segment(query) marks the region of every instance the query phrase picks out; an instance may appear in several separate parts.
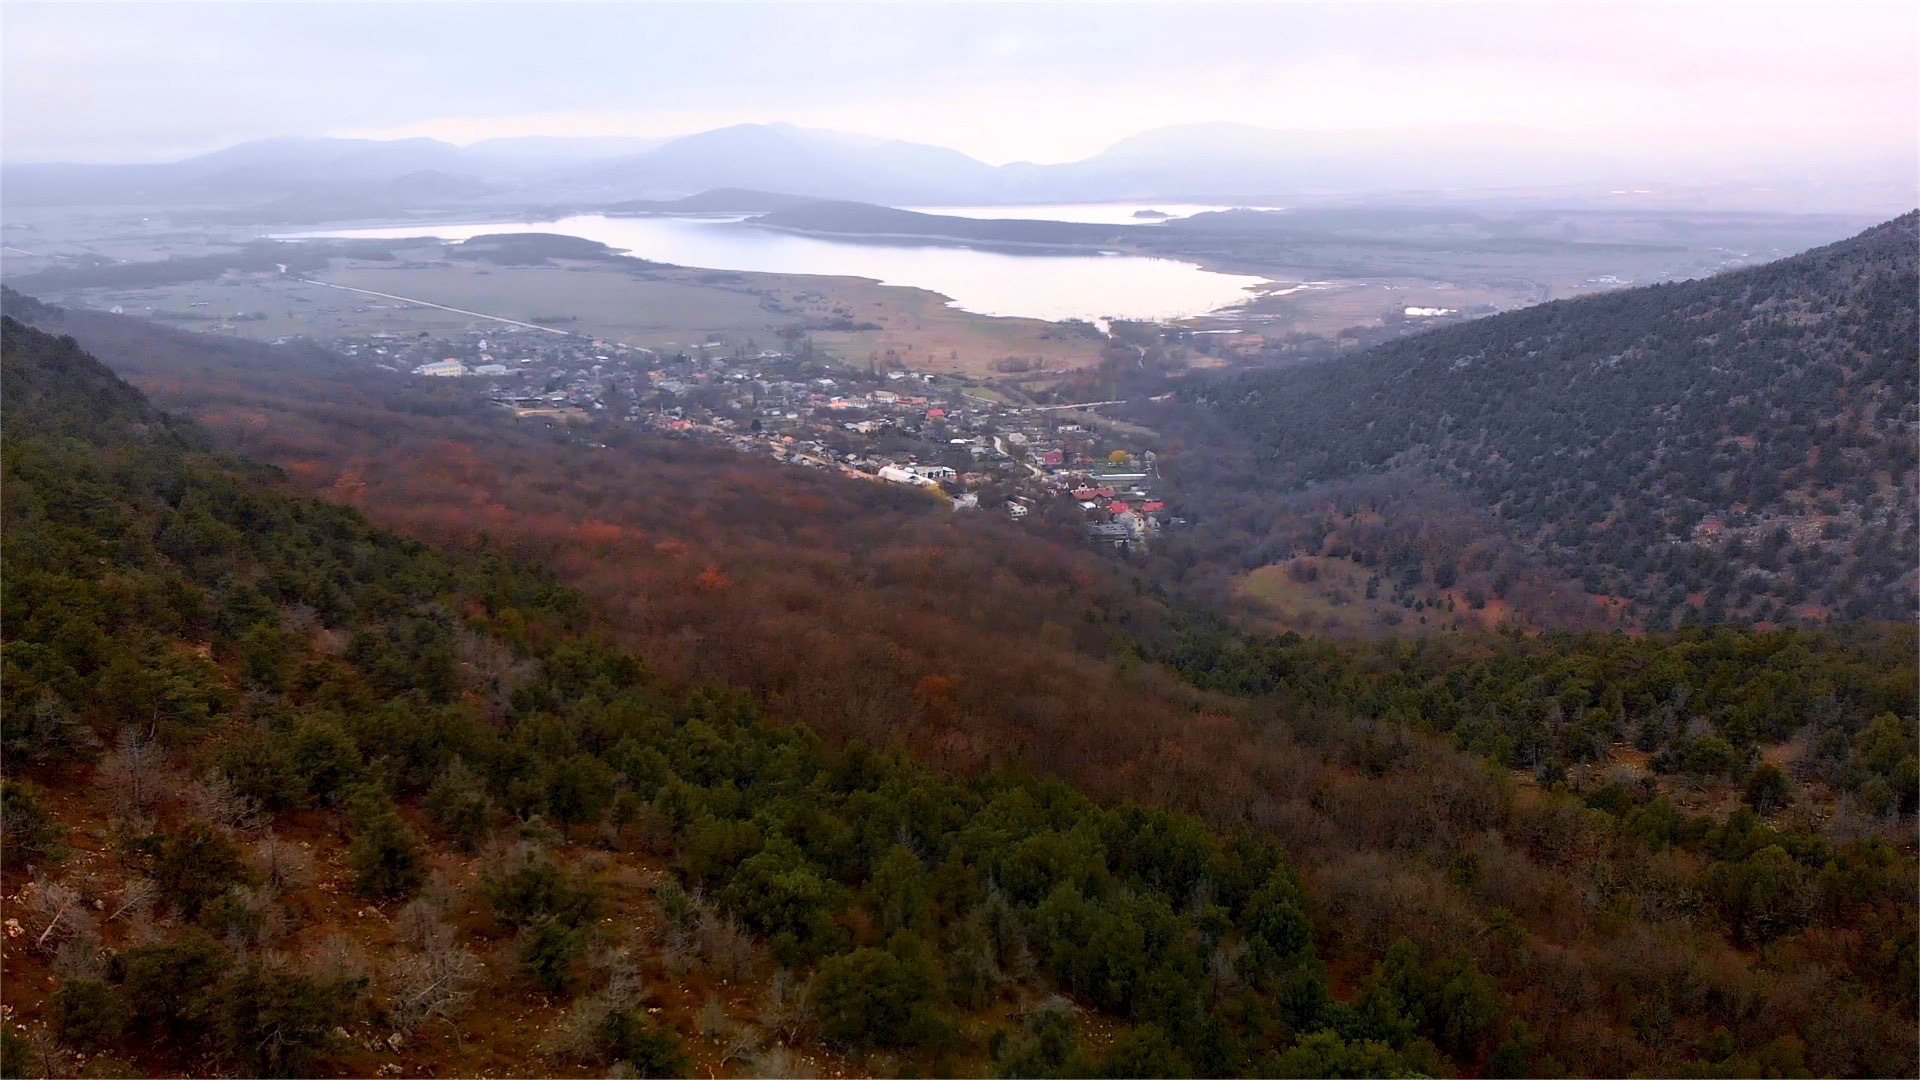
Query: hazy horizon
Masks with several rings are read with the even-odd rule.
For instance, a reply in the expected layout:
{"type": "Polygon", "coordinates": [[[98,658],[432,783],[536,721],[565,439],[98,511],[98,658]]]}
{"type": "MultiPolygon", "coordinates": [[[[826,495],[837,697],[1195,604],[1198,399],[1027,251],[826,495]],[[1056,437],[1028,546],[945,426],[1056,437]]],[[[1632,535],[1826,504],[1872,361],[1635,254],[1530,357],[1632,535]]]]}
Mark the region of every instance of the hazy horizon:
{"type": "Polygon", "coordinates": [[[1920,121],[1919,8],[1903,5],[1150,5],[1103,7],[1051,5],[385,6],[16,5],[6,6],[0,157],[9,163],[170,161],[268,137],[434,138],[460,145],[516,136],[671,137],[742,123],[781,122],[950,147],[989,163],[1078,161],[1144,130],[1220,121],[1285,131],[1507,128],[1516,140],[1647,161],[1689,161],[1912,160],[1920,121]]]}

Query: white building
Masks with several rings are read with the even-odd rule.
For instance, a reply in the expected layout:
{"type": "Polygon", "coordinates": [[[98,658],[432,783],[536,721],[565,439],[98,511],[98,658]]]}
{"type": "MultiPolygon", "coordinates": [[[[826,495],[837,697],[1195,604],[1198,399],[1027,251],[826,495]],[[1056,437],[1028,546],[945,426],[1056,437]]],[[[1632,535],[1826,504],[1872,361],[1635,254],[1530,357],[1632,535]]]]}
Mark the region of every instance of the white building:
{"type": "Polygon", "coordinates": [[[464,364],[457,360],[448,359],[443,361],[427,363],[416,367],[415,374],[439,377],[456,377],[465,375],[467,370],[464,364]]]}
{"type": "Polygon", "coordinates": [[[933,481],[921,475],[911,466],[904,467],[896,465],[887,465],[880,469],[878,475],[883,480],[899,483],[915,485],[930,485],[933,481]]]}

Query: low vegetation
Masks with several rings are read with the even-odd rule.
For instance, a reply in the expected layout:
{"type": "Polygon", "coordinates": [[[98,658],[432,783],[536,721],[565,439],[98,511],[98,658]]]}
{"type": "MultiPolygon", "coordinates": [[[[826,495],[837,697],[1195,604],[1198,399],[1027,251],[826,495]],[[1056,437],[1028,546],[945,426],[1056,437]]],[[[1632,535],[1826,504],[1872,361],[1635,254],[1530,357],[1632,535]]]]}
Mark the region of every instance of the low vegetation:
{"type": "MultiPolygon", "coordinates": [[[[1594,596],[1624,598],[1641,624],[1662,629],[1685,623],[1910,620],[1916,611],[1916,487],[1920,480],[1913,435],[1920,413],[1915,215],[1910,214],[1846,241],[1777,262],[1698,280],[1546,304],[1382,345],[1358,356],[1193,384],[1186,393],[1254,445],[1254,460],[1238,469],[1188,471],[1193,508],[1221,519],[1257,521],[1276,493],[1396,471],[1469,494],[1504,534],[1594,596]]],[[[1462,575],[1475,568],[1463,563],[1442,568],[1462,575]]]]}
{"type": "Polygon", "coordinates": [[[1070,539],[972,519],[867,486],[678,445],[516,428],[439,389],[369,381],[315,353],[260,351],[117,320],[33,310],[35,322],[70,327],[169,405],[190,405],[211,434],[154,412],[66,343],[7,326],[7,889],[38,913],[5,948],[27,1035],[10,1037],[11,1061],[100,1053],[144,1071],[375,1071],[388,1062],[464,1071],[798,1072],[830,1067],[1040,1075],[1910,1073],[1915,943],[1910,791],[1915,719],[1908,639],[1871,630],[1490,637],[1379,646],[1245,634],[1070,539]],[[208,1022],[171,1030],[119,957],[175,947],[200,990],[167,995],[208,1022]],[[239,1043],[272,1006],[287,1057],[247,1058],[239,1043]],[[304,488],[442,548],[394,536],[304,488]],[[285,473],[221,455],[241,445],[285,473]],[[261,985],[298,1000],[260,1004],[261,985]]]}

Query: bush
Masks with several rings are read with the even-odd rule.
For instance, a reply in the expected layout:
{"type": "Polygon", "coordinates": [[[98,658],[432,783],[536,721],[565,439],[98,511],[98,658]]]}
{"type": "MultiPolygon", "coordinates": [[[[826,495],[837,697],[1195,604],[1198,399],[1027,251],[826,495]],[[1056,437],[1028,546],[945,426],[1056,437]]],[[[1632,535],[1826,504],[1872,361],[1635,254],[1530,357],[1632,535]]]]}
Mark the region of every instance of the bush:
{"type": "Polygon", "coordinates": [[[253,728],[243,728],[226,737],[217,758],[218,764],[236,791],[268,809],[279,809],[300,801],[307,789],[285,748],[284,741],[253,728]]]}
{"type": "Polygon", "coordinates": [[[116,957],[110,968],[120,974],[132,1014],[137,1023],[179,1037],[189,1033],[204,1031],[217,1013],[216,989],[231,963],[231,957],[208,934],[192,928],[170,942],[128,949],[116,957]]]}
{"type": "Polygon", "coordinates": [[[21,860],[56,857],[64,850],[61,838],[64,830],[39,800],[37,789],[20,781],[0,779],[0,855],[16,865],[21,860]]]}
{"type": "Polygon", "coordinates": [[[1750,777],[1744,791],[1744,800],[1758,814],[1765,815],[1791,802],[1791,788],[1783,771],[1770,761],[1758,766],[1750,777]]]}
{"type": "Polygon", "coordinates": [[[529,848],[513,858],[511,868],[485,882],[484,890],[495,917],[511,925],[524,926],[549,918],[567,926],[577,926],[591,919],[598,907],[598,895],[590,883],[564,871],[542,852],[529,848]]]}
{"type": "Polygon", "coordinates": [[[823,1038],[853,1047],[922,1045],[938,1041],[945,1027],[934,1010],[937,999],[936,974],[916,946],[896,940],[902,947],[892,952],[868,947],[823,961],[813,979],[808,998],[823,1038]]]}
{"type": "Polygon", "coordinates": [[[549,993],[558,994],[568,991],[574,985],[576,964],[586,945],[586,937],[583,930],[558,918],[546,917],[532,922],[522,932],[519,957],[521,966],[539,988],[549,993]]]}
{"type": "Polygon", "coordinates": [[[346,1020],[360,988],[348,980],[321,982],[264,964],[250,964],[235,973],[221,989],[217,1030],[221,1047],[228,1058],[248,1076],[311,1076],[315,1056],[326,1047],[332,1029],[346,1020]]]}
{"type": "Polygon", "coordinates": [[[424,876],[423,857],[418,844],[390,801],[381,795],[364,792],[356,797],[353,812],[356,828],[348,858],[355,874],[355,890],[363,896],[384,900],[405,897],[417,889],[424,876]]]}
{"type": "Polygon", "coordinates": [[[1099,1074],[1106,1077],[1127,1078],[1175,1078],[1195,1075],[1192,1066],[1174,1047],[1163,1030],[1156,1024],[1146,1024],[1136,1029],[1116,1042],[1100,1066],[1099,1074]]]}
{"type": "Polygon", "coordinates": [[[486,833],[491,818],[492,804],[482,781],[460,758],[455,757],[435,781],[426,796],[424,807],[429,819],[465,852],[472,853],[486,833]]]}
{"type": "Polygon", "coordinates": [[[742,862],[720,899],[751,928],[768,936],[777,955],[786,963],[795,964],[831,952],[845,940],[844,931],[833,922],[832,914],[845,904],[845,888],[827,878],[790,845],[772,845],[742,862]]]}
{"type": "Polygon", "coordinates": [[[1075,1018],[1070,1005],[1053,998],[1025,1016],[1017,1032],[997,1031],[991,1039],[989,1048],[994,1060],[997,1074],[1003,1077],[1055,1077],[1088,1075],[1091,1069],[1077,1056],[1075,1045],[1075,1018]]]}
{"type": "Polygon", "coordinates": [[[54,1030],[66,1044],[83,1053],[94,1053],[102,1046],[118,1039],[124,1031],[130,1012],[125,996],[116,988],[96,979],[67,979],[50,1002],[49,1018],[54,1030]]]}
{"type": "Polygon", "coordinates": [[[1298,1044],[1278,1057],[1265,1073],[1276,1077],[1311,1078],[1354,1078],[1405,1075],[1398,1056],[1391,1047],[1381,1042],[1358,1040],[1349,1043],[1332,1030],[1323,1030],[1302,1038],[1298,1044]]]}
{"type": "Polygon", "coordinates": [[[185,920],[196,920],[204,908],[222,895],[232,886],[250,880],[238,846],[204,822],[191,822],[181,829],[148,842],[153,852],[152,873],[161,901],[170,905],[185,920]]]}
{"type": "Polygon", "coordinates": [[[32,1047],[24,1037],[17,1035],[12,1026],[0,1026],[0,1076],[11,1077],[22,1077],[30,1075],[34,1068],[32,1047]]]}
{"type": "Polygon", "coordinates": [[[576,754],[553,768],[547,780],[547,807],[556,820],[568,825],[597,822],[603,815],[614,794],[615,772],[595,757],[584,754],[576,754]]]}
{"type": "Polygon", "coordinates": [[[308,797],[316,803],[335,802],[359,774],[361,767],[360,752],[352,737],[336,723],[323,718],[307,717],[295,724],[289,743],[288,752],[293,767],[308,797]]]}
{"type": "Polygon", "coordinates": [[[608,1012],[602,1024],[600,1035],[605,1051],[610,1057],[626,1063],[636,1077],[669,1077],[685,1075],[691,1070],[691,1064],[676,1033],[670,1029],[654,1022],[639,1011],[615,1009],[608,1012]]]}

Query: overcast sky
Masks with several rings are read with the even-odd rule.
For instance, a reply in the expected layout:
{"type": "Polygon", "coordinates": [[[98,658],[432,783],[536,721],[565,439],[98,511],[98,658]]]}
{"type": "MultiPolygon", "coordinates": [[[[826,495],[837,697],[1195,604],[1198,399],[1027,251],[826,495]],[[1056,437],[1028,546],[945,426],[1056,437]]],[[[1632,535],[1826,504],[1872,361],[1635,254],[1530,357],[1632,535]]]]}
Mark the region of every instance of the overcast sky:
{"type": "Polygon", "coordinates": [[[8,160],[164,160],[273,135],[431,136],[462,143],[497,135],[675,135],[738,122],[784,121],[949,145],[991,162],[1074,160],[1144,128],[1221,119],[1279,128],[1359,128],[1472,123],[1544,128],[1586,142],[1657,147],[1727,143],[1796,152],[1914,155],[1920,123],[1920,4],[1372,5],[663,5],[9,4],[0,7],[0,152],[8,160]]]}

